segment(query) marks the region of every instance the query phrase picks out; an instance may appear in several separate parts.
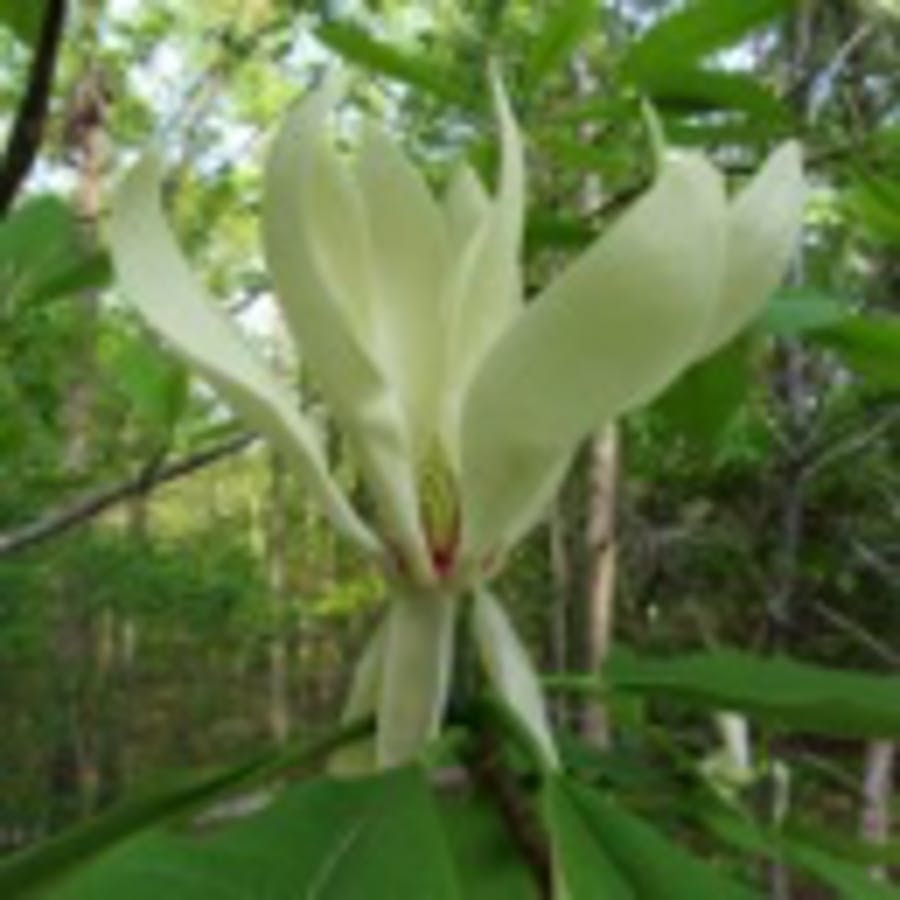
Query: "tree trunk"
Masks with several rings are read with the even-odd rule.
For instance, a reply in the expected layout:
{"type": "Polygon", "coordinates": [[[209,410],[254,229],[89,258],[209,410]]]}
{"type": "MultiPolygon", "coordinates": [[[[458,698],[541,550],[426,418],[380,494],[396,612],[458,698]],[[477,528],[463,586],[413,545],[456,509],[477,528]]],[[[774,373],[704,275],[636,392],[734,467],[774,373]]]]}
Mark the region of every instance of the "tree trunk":
{"type": "MultiPolygon", "coordinates": [[[[62,572],[57,584],[56,623],[51,637],[61,713],[57,744],[50,753],[50,779],[61,821],[73,814],[87,815],[95,808],[100,791],[98,744],[99,693],[104,670],[94,626],[70,573],[62,572]]],[[[98,297],[95,292],[85,292],[73,298],[78,310],[75,328],[77,342],[68,361],[69,385],[63,406],[64,438],[61,467],[66,478],[79,481],[88,473],[92,461],[93,417],[95,409],[98,297]]],[[[78,166],[75,205],[85,243],[95,244],[101,207],[100,193],[104,158],[104,124],[106,97],[100,72],[89,67],[75,85],[67,117],[67,135],[78,166]]]]}
{"type": "Polygon", "coordinates": [[[291,727],[289,684],[289,655],[287,643],[286,616],[289,598],[289,588],[287,576],[287,543],[288,521],[285,498],[286,480],[283,460],[273,453],[270,468],[270,492],[266,517],[266,567],[271,609],[272,632],[269,638],[268,655],[269,660],[268,723],[271,736],[279,745],[287,741],[291,727]]]}
{"type": "MultiPolygon", "coordinates": [[[[863,781],[863,802],[860,827],[861,837],[868,842],[875,845],[883,845],[889,840],[891,827],[891,808],[896,750],[896,744],[889,740],[875,740],[868,743],[863,781]]],[[[873,866],[870,870],[873,878],[880,881],[887,881],[887,872],[884,866],[873,866]]]]}

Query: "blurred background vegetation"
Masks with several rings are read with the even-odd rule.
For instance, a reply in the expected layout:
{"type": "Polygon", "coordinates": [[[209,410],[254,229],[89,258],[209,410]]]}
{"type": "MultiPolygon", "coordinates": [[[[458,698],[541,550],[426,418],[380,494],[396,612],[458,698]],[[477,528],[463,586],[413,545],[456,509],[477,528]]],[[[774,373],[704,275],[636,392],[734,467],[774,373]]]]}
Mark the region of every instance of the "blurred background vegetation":
{"type": "MultiPolygon", "coordinates": [[[[279,364],[292,365],[257,247],[260,157],[282,108],[340,58],[356,67],[354,106],[382,119],[440,188],[463,153],[492,181],[495,145],[483,78],[488,59],[499,59],[529,142],[528,277],[535,288],[605,226],[648,181],[653,159],[640,109],[641,97],[653,100],[672,142],[703,148],[739,185],[771,147],[790,135],[802,139],[812,188],[805,241],[787,285],[752,331],[682,378],[665,396],[585,448],[559,501],[511,562],[502,588],[544,672],[583,670],[603,663],[613,636],[636,648],[663,651],[728,644],[877,672],[898,671],[900,659],[900,8],[887,0],[693,0],[400,2],[213,0],[191,5],[170,0],[0,0],[0,113],[7,137],[0,177],[0,592],[0,853],[35,841],[111,802],[130,786],[168,769],[207,764],[320,731],[335,718],[349,671],[381,603],[381,578],[337,541],[284,466],[148,336],[116,295],[102,241],[107,200],[122,170],[151,139],[163,146],[171,173],[168,198],[181,238],[214,292],[279,364]]],[[[886,809],[884,777],[871,805],[873,766],[893,759],[893,743],[786,742],[773,737],[764,751],[794,766],[800,794],[854,831],[886,809]]],[[[556,699],[553,714],[592,740],[605,741],[607,712],[556,699]]],[[[661,711],[673,739],[704,753],[715,741],[711,726],[661,711]]],[[[355,491],[356,473],[323,413],[318,417],[346,485],[355,491]]],[[[305,402],[317,413],[316,385],[307,385],[305,402]]]]}

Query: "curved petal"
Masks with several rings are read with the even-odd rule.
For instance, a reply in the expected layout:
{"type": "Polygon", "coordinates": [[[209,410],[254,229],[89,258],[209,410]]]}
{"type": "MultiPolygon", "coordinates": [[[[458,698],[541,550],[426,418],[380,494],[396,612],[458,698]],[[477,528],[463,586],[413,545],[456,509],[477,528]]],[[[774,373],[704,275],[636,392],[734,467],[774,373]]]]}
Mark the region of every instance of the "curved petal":
{"type": "Polygon", "coordinates": [[[457,604],[454,597],[436,593],[414,594],[404,593],[390,601],[387,615],[384,654],[376,740],[376,756],[379,767],[384,768],[409,763],[439,731],[448,698],[452,671],[457,604]]]}
{"type": "Polygon", "coordinates": [[[694,353],[714,304],[720,279],[725,203],[720,176],[699,155],[670,155],[653,188],[533,302],[499,340],[478,371],[465,400],[462,425],[462,470],[464,551],[469,557],[503,550],[512,532],[523,527],[523,512],[534,508],[534,499],[579,440],[601,424],[651,397],[683,369],[694,353]]]}
{"type": "Polygon", "coordinates": [[[497,194],[477,240],[470,245],[470,258],[462,263],[458,291],[452,301],[450,333],[450,357],[453,377],[466,381],[486,350],[521,308],[522,298],[520,257],[524,219],[524,152],[520,134],[502,83],[497,75],[492,74],[492,87],[501,143],[501,164],[497,194]]]}
{"type": "Polygon", "coordinates": [[[287,322],[356,454],[391,541],[400,548],[404,559],[420,579],[430,579],[431,572],[419,519],[410,442],[399,396],[358,332],[344,302],[330,289],[341,283],[340,270],[358,263],[341,255],[343,251],[338,228],[316,233],[318,216],[332,216],[317,185],[323,159],[322,143],[325,118],[340,96],[340,86],[333,80],[289,112],[274,140],[266,166],[263,202],[263,237],[265,254],[287,322]],[[322,244],[324,237],[331,239],[327,247],[322,244]]]}
{"type": "Polygon", "coordinates": [[[502,607],[490,593],[479,591],[475,599],[472,612],[472,626],[477,647],[492,686],[502,700],[514,713],[529,733],[545,765],[552,770],[559,767],[559,759],[549,723],[538,677],[525,649],[502,607]]]}
{"type": "Polygon", "coordinates": [[[788,142],[772,153],[760,171],[731,204],[728,213],[725,265],[721,295],[703,339],[702,355],[709,354],[730,340],[751,321],[783,278],[802,226],[804,204],[808,192],[803,175],[800,147],[796,142],[788,142]]]}
{"type": "Polygon", "coordinates": [[[292,397],[244,340],[236,327],[205,293],[193,277],[165,221],[159,199],[160,166],[157,159],[148,155],[131,170],[113,199],[109,235],[114,264],[124,293],[150,326],[165,339],[172,349],[210,382],[242,418],[282,450],[320,502],[337,528],[368,550],[377,550],[380,544],[353,511],[337,484],[331,478],[313,428],[300,414],[292,397]]]}
{"type": "Polygon", "coordinates": [[[435,432],[444,342],[443,297],[448,261],[446,230],[441,211],[422,178],[391,139],[380,129],[370,123],[365,130],[357,167],[357,177],[364,201],[365,214],[376,263],[374,270],[377,293],[373,312],[381,361],[402,398],[416,458],[422,458],[435,432]]]}
{"type": "Polygon", "coordinates": [[[464,393],[479,364],[493,343],[521,310],[523,295],[520,257],[524,222],[525,185],[524,152],[520,133],[503,86],[497,74],[492,72],[492,86],[501,147],[501,164],[497,193],[478,230],[474,233],[454,266],[448,291],[449,322],[448,355],[441,421],[443,442],[454,467],[459,468],[459,424],[464,393]]]}
{"type": "Polygon", "coordinates": [[[445,191],[443,201],[453,263],[459,264],[464,250],[476,235],[491,207],[490,200],[477,174],[467,165],[461,165],[455,171],[445,191]]]}

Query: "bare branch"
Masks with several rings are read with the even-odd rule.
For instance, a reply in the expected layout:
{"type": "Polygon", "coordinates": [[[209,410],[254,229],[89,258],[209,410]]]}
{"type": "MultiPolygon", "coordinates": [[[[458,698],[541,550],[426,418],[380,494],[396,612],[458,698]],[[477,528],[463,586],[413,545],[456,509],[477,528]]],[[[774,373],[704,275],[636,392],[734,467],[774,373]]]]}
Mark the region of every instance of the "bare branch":
{"type": "Polygon", "coordinates": [[[6,214],[34,163],[42,140],[67,10],[66,0],[46,0],[44,17],[28,75],[28,82],[11,128],[0,171],[0,217],[6,214]]]}
{"type": "Polygon", "coordinates": [[[78,526],[96,517],[111,507],[129,498],[148,494],[161,485],[190,474],[244,450],[256,440],[256,435],[241,433],[213,446],[188,455],[164,465],[146,467],[137,475],[108,486],[98,488],[73,501],[52,509],[31,522],[0,535],[0,557],[14,554],[78,526]]]}

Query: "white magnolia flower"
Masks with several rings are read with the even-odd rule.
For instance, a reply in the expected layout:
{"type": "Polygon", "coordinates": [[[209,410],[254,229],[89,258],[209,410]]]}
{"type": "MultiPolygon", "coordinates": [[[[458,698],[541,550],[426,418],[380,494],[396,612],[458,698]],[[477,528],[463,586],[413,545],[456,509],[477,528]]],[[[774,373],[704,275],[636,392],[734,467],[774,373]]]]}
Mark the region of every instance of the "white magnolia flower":
{"type": "Polygon", "coordinates": [[[527,724],[548,766],[556,760],[536,677],[505,614],[485,586],[508,549],[535,522],[562,479],[576,447],[592,430],[652,398],[690,364],[724,344],[749,322],[781,279],[800,227],[805,193],[798,146],[789,142],[775,151],[757,176],[730,202],[718,171],[698,153],[664,151],[653,186],[530,303],[523,298],[521,252],[524,212],[524,175],[521,137],[498,79],[492,86],[501,142],[501,164],[494,197],[466,166],[438,199],[389,137],[369,123],[354,154],[337,151],[327,122],[343,91],[332,79],[289,112],[273,144],[266,168],[262,239],[275,290],[290,331],[354,452],[378,511],[378,522],[364,523],[329,472],[323,451],[298,402],[193,278],[164,221],[159,202],[159,165],[148,156],[129,173],[114,200],[110,233],[115,264],[124,293],[171,348],[202,374],[249,424],[285,452],[340,533],[382,561],[396,595],[358,668],[346,715],[377,713],[374,763],[388,766],[408,759],[439,729],[448,690],[457,610],[473,596],[472,623],[482,658],[495,689],[527,724]]]}

